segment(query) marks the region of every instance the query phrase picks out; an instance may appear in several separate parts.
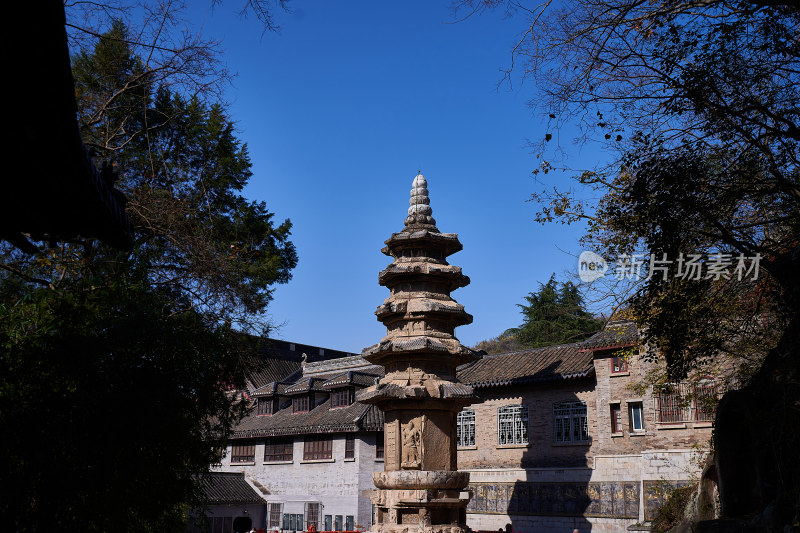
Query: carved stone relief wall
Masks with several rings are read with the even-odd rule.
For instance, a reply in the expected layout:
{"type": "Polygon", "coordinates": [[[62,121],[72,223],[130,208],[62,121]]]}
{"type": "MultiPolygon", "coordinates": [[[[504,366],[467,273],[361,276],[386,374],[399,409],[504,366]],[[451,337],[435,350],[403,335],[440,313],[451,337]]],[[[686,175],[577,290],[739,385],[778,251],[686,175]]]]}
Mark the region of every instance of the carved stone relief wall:
{"type": "Polygon", "coordinates": [[[474,495],[467,507],[467,512],[474,513],[520,515],[594,517],[619,518],[639,518],[640,487],[638,482],[618,482],[560,483],[542,483],[518,481],[513,483],[475,483],[470,485],[474,495]]]}

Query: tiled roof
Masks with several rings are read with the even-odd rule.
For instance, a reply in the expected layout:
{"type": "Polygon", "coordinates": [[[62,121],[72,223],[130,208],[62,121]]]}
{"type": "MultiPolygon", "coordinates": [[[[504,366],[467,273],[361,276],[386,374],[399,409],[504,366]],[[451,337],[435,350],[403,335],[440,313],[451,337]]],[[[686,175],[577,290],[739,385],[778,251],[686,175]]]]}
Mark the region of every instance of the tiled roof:
{"type": "Polygon", "coordinates": [[[259,339],[259,359],[251,366],[249,378],[251,390],[255,391],[273,382],[292,382],[300,378],[303,363],[314,363],[357,356],[352,353],[285,341],[277,339],[259,339]]]}
{"type": "Polygon", "coordinates": [[[581,351],[582,343],[569,344],[538,348],[502,354],[485,355],[476,362],[459,367],[457,375],[460,382],[480,388],[527,383],[586,378],[592,375],[594,371],[591,352],[581,351]]]}
{"type": "Polygon", "coordinates": [[[293,384],[286,387],[285,394],[289,395],[294,394],[298,394],[313,391],[322,391],[324,390],[322,386],[326,380],[321,378],[304,377],[293,384]]]}
{"type": "Polygon", "coordinates": [[[371,374],[363,372],[353,371],[348,371],[337,375],[327,380],[322,384],[322,388],[327,390],[350,385],[355,385],[363,387],[367,387],[372,385],[376,382],[376,378],[379,378],[383,376],[382,368],[375,368],[375,374],[371,374]]]}
{"type": "Polygon", "coordinates": [[[384,412],[374,405],[370,405],[363,414],[360,422],[362,430],[369,431],[384,431],[384,412]]]}
{"type": "Polygon", "coordinates": [[[212,472],[203,478],[202,488],[208,504],[262,504],[266,501],[244,480],[244,473],[238,472],[212,472]]]}
{"type": "Polygon", "coordinates": [[[358,402],[346,407],[331,409],[329,398],[306,413],[293,413],[290,405],[284,404],[278,412],[272,415],[258,415],[251,413],[238,424],[234,431],[234,438],[245,438],[254,437],[355,431],[363,430],[374,431],[382,429],[382,412],[369,412],[372,407],[358,402]],[[381,418],[379,422],[375,422],[377,417],[381,418]]]}
{"type": "Polygon", "coordinates": [[[250,396],[256,397],[267,396],[279,395],[283,395],[287,387],[292,385],[292,383],[271,382],[255,390],[250,396]]]}
{"type": "Polygon", "coordinates": [[[15,74],[15,105],[6,106],[4,116],[13,123],[31,125],[19,129],[2,141],[3,160],[19,161],[21,172],[7,173],[0,182],[0,236],[27,253],[35,253],[41,251],[27,239],[49,241],[53,249],[56,241],[68,241],[79,237],[95,237],[118,249],[130,250],[132,246],[131,222],[125,211],[125,197],[112,185],[116,178],[112,164],[97,168],[82,140],[75,95],[75,83],[72,72],[63,3],[18,2],[12,5],[14,10],[9,16],[23,35],[36,35],[35,45],[19,47],[18,53],[4,56],[4,65],[15,74]],[[42,157],[42,146],[46,146],[46,156],[42,157]],[[33,124],[46,124],[46,127],[34,127],[33,124]]]}
{"type": "Polygon", "coordinates": [[[621,320],[617,321],[609,322],[604,329],[600,331],[582,343],[582,349],[592,351],[609,348],[631,346],[638,344],[640,339],[635,323],[629,320],[621,320]]]}
{"type": "Polygon", "coordinates": [[[293,376],[298,376],[301,368],[301,363],[299,360],[295,361],[273,358],[265,358],[258,363],[258,368],[251,372],[249,377],[253,388],[258,390],[266,385],[284,380],[293,376]]]}

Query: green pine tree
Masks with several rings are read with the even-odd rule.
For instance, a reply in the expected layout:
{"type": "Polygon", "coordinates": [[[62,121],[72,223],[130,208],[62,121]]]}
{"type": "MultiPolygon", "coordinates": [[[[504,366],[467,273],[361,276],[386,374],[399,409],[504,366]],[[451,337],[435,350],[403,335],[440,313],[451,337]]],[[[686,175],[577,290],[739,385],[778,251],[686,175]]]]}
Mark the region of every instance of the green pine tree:
{"type": "Polygon", "coordinates": [[[505,331],[503,336],[513,336],[523,347],[538,347],[583,341],[602,327],[602,321],[595,318],[584,309],[583,299],[577,287],[570,281],[558,283],[554,273],[546,284],[540,284],[539,290],[524,297],[527,304],[518,304],[524,317],[522,325],[505,331]]]}

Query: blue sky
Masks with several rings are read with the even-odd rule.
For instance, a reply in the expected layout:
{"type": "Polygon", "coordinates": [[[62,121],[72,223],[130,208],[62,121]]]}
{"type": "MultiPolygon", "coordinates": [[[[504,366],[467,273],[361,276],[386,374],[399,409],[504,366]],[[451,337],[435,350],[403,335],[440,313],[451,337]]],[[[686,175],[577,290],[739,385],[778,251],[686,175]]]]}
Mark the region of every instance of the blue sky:
{"type": "MultiPolygon", "coordinates": [[[[534,223],[535,204],[526,201],[531,193],[542,188],[530,175],[537,163],[526,142],[544,136],[546,128],[525,104],[535,96],[533,84],[496,87],[522,22],[497,12],[455,23],[446,0],[392,2],[292,0],[293,13],[278,13],[281,34],[262,33],[257,22],[238,17],[239,3],[230,1],[214,9],[198,6],[194,15],[206,36],[222,38],[227,66],[238,75],[228,93],[231,114],[252,156],[254,176],[245,195],[265,202],[278,219],[291,218],[299,262],[291,282],[276,289],[269,316],[278,327],[273,337],[356,352],[379,341],[386,331],[372,313],[389,294],[377,281],[379,271],[391,261],[380,252],[384,239],[403,228],[412,181],[419,167],[428,180],[433,214],[441,231],[458,233],[465,249],[448,259],[471,278],[471,285],[452,294],[474,317],[474,323],[457,329],[457,337],[468,346],[521,323],[517,304],[554,272],[561,277],[575,271],[581,228],[534,223]]],[[[575,165],[591,165],[594,154],[562,140],[575,165]]]]}

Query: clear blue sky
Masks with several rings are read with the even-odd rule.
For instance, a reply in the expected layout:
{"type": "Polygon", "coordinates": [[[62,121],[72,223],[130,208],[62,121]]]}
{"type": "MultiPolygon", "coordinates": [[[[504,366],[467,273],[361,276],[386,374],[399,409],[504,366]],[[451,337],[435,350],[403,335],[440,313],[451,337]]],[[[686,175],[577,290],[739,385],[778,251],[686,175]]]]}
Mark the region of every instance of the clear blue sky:
{"type": "MultiPolygon", "coordinates": [[[[508,64],[510,49],[522,22],[495,13],[454,24],[447,0],[364,1],[292,0],[293,14],[277,13],[282,32],[262,35],[258,22],[237,17],[238,2],[230,0],[212,12],[205,4],[194,12],[206,35],[223,39],[226,63],[238,76],[228,93],[231,114],[252,156],[254,175],[246,196],[265,201],[278,220],[291,219],[299,260],[291,282],[277,289],[269,314],[278,327],[273,337],[356,352],[379,341],[386,331],[372,313],[389,293],[377,283],[378,274],[391,260],[379,252],[386,238],[403,228],[412,181],[419,167],[428,180],[433,214],[441,231],[458,233],[465,249],[449,258],[471,278],[471,285],[452,294],[474,317],[473,324],[458,328],[457,335],[466,346],[494,336],[522,321],[516,304],[554,272],[561,277],[575,271],[581,228],[534,223],[535,205],[526,201],[531,192],[541,190],[529,172],[538,165],[525,140],[542,138],[546,129],[525,104],[535,96],[533,84],[497,89],[501,68],[508,64]]],[[[575,164],[590,150],[571,149],[575,164]]]]}

